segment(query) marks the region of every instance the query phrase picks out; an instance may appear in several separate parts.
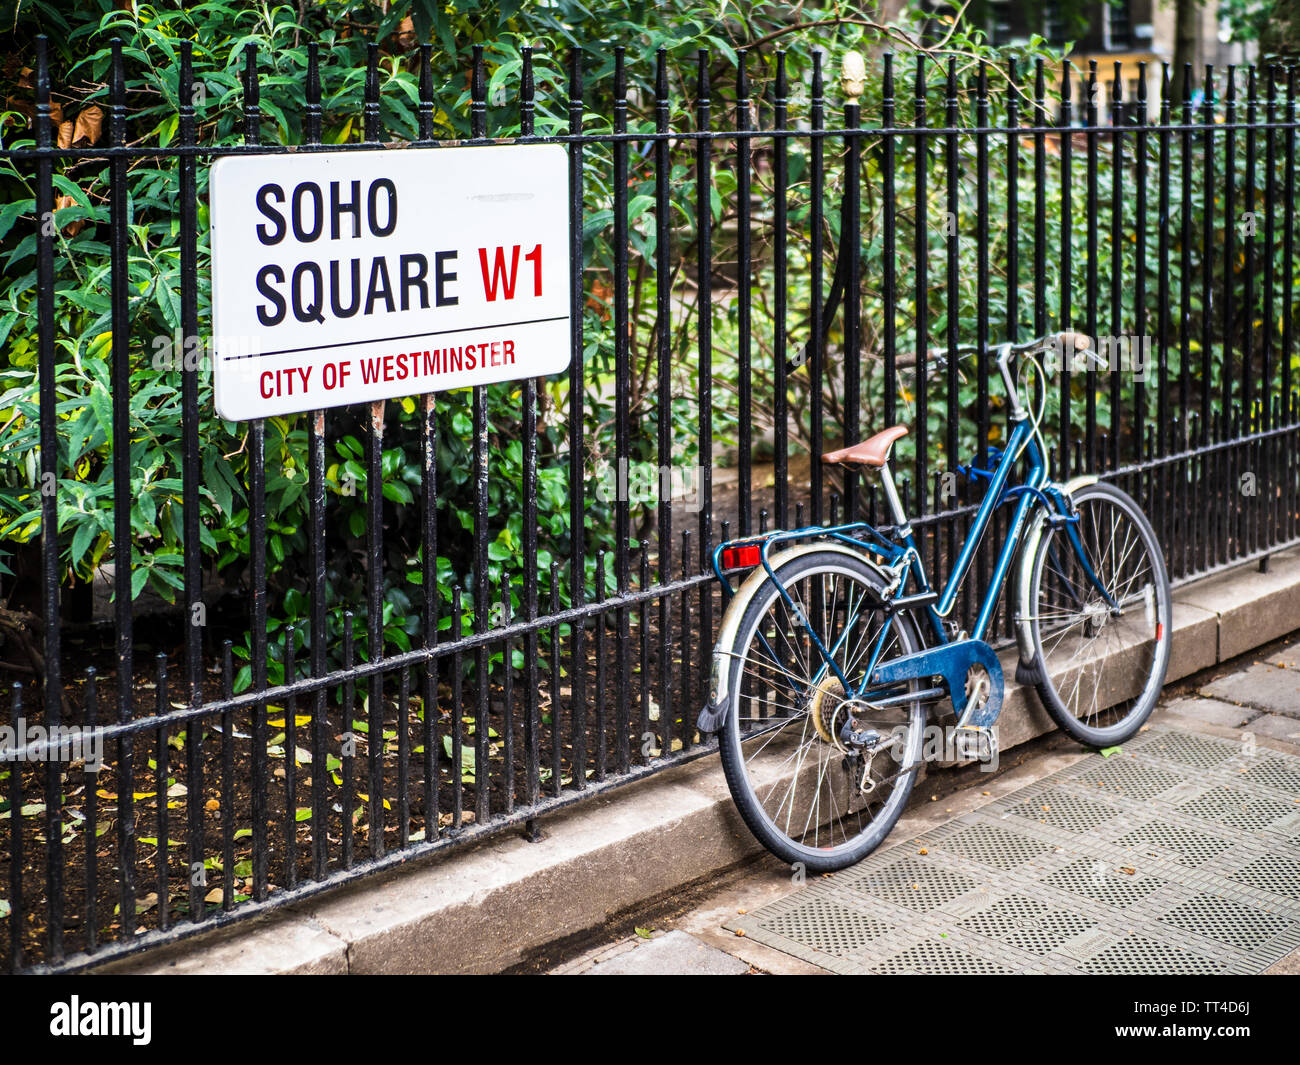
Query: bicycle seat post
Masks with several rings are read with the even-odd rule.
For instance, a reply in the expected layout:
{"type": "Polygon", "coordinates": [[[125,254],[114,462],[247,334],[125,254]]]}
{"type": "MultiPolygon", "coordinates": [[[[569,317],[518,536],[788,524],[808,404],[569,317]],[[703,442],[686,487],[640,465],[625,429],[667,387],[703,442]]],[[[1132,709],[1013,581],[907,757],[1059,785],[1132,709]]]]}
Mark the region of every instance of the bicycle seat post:
{"type": "Polygon", "coordinates": [[[902,535],[907,535],[911,533],[910,521],[904,509],[893,478],[890,463],[886,462],[879,470],[880,479],[893,519],[898,531],[902,535]]]}

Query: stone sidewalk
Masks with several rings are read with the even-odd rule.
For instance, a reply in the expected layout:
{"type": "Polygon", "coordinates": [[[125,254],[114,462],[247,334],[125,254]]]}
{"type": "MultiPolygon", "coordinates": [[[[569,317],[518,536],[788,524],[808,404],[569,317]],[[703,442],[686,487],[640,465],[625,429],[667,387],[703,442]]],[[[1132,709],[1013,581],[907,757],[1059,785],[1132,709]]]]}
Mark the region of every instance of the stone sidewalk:
{"type": "Polygon", "coordinates": [[[598,947],[549,970],[556,974],[824,974],[834,972],[1300,972],[1300,644],[1285,642],[1169,689],[1146,730],[1107,760],[1065,740],[1046,743],[1012,771],[945,796],[918,796],[891,835],[891,843],[852,869],[798,885],[777,861],[764,856],[687,909],[645,917],[633,935],[598,947]]]}

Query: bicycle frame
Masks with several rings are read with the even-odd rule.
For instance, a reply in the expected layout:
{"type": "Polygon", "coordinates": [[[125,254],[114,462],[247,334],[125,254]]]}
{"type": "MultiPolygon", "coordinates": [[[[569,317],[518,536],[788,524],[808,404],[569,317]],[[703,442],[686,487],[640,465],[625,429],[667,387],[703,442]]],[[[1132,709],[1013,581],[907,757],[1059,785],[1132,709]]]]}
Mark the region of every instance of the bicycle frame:
{"type": "Polygon", "coordinates": [[[824,664],[812,682],[817,683],[828,668],[832,671],[852,699],[878,685],[877,666],[898,609],[912,599],[925,614],[934,640],[926,642],[930,648],[956,642],[943,622],[953,607],[994,511],[1003,503],[1015,500],[1015,511],[969,639],[981,642],[991,626],[997,604],[1022,539],[1028,517],[1036,504],[1048,508],[1052,520],[1062,523],[1086,577],[1113,608],[1114,601],[1092,569],[1080,540],[1068,498],[1059,486],[1048,481],[1045,459],[1027,415],[1013,420],[1010,439],[992,471],[970,470],[976,475],[989,477],[990,483],[943,589],[934,597],[912,527],[898,505],[891,478],[886,481],[887,494],[896,510],[895,540],[864,521],[829,527],[815,526],[720,544],[713,552],[713,566],[728,598],[735,593],[720,564],[723,549],[740,545],[761,545],[760,563],[794,617],[808,633],[824,664]],[[774,545],[814,537],[828,537],[880,558],[882,567],[896,576],[885,605],[890,614],[877,639],[860,684],[853,686],[835,661],[837,651],[854,626],[850,617],[834,647],[826,648],[773,570],[770,556],[774,545]],[[1009,487],[1012,470],[1023,455],[1028,464],[1025,479],[1009,487]],[[914,582],[914,591],[907,593],[909,579],[914,582]]]}

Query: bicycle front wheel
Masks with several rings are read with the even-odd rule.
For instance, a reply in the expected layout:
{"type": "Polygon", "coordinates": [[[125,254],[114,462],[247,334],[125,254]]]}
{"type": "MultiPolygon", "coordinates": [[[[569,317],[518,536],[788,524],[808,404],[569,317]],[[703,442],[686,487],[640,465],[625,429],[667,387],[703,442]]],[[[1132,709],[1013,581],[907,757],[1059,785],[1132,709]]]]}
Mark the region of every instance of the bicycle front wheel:
{"type": "Polygon", "coordinates": [[[880,609],[885,578],[864,561],[842,552],[820,551],[796,557],[775,571],[796,609],[791,611],[775,582],[767,579],[747,606],[733,642],[728,714],[720,736],[722,761],[729,788],[746,825],[773,855],[812,872],[832,872],[859,860],[880,844],[902,813],[919,767],[925,723],[925,709],[918,701],[897,698],[917,689],[917,681],[849,696],[842,681],[857,691],[871,664],[922,649],[915,622],[905,614],[887,615],[880,609]],[[844,681],[827,667],[809,636],[810,629],[833,656],[844,681]],[[876,737],[866,744],[844,741],[846,721],[851,731],[876,737]]]}
{"type": "Polygon", "coordinates": [[[1027,588],[1021,595],[1021,626],[1027,626],[1034,657],[1035,685],[1045,708],[1070,737],[1097,748],[1121,743],[1134,735],[1152,712],[1159,697],[1169,661],[1172,630],[1171,596],[1163,555],[1150,522],[1132,497],[1111,485],[1098,482],[1080,489],[1071,495],[1078,514],[1077,528],[1082,558],[1063,524],[1045,527],[1030,567],[1027,588]]]}

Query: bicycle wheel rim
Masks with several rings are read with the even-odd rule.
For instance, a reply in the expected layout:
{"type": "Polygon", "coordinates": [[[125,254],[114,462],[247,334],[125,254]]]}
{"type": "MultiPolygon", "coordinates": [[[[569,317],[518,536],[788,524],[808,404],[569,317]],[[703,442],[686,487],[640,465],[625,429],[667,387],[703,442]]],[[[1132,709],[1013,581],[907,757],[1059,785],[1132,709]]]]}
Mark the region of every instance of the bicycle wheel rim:
{"type": "Polygon", "coordinates": [[[1061,724],[1090,742],[1101,743],[1122,740],[1147,717],[1158,699],[1169,656],[1171,624],[1168,584],[1162,556],[1149,523],[1132,499],[1107,485],[1075,494],[1079,538],[1093,570],[1121,611],[1118,617],[1087,577],[1063,528],[1046,530],[1034,561],[1030,600],[1035,644],[1044,680],[1040,690],[1061,724]]]}

